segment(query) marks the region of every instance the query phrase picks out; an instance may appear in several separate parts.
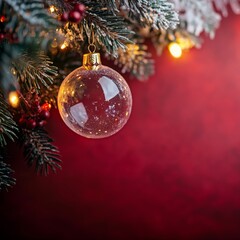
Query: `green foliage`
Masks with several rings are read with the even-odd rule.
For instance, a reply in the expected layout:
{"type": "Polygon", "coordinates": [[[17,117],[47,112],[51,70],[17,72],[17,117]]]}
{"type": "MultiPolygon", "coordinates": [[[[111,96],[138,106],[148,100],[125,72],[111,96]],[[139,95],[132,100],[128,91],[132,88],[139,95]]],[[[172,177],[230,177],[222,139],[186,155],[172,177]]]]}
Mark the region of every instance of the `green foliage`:
{"type": "Polygon", "coordinates": [[[14,140],[17,136],[16,133],[18,130],[17,126],[11,114],[8,109],[8,106],[1,93],[0,94],[0,147],[2,147],[6,145],[6,137],[14,141],[14,140]]]}
{"type": "Polygon", "coordinates": [[[9,166],[9,165],[3,162],[3,156],[2,151],[3,151],[0,147],[0,191],[4,189],[6,189],[14,185],[15,185],[16,181],[15,178],[11,177],[11,175],[13,172],[13,171],[9,166]]]}
{"type": "Polygon", "coordinates": [[[128,19],[136,25],[138,26],[145,27],[147,26],[155,29],[159,29],[176,28],[176,27],[179,22],[178,16],[176,12],[174,10],[174,5],[171,3],[165,0],[149,0],[151,1],[145,0],[120,0],[120,6],[119,8],[127,15],[128,19]]]}
{"type": "Polygon", "coordinates": [[[49,172],[49,167],[55,173],[57,169],[61,169],[61,166],[58,164],[61,162],[58,148],[52,144],[53,140],[49,137],[47,132],[44,129],[40,128],[36,128],[38,129],[31,130],[23,129],[21,133],[20,141],[21,145],[23,148],[24,155],[27,162],[29,166],[32,166],[35,162],[35,168],[36,172],[47,175],[49,172]]]}
{"type": "Polygon", "coordinates": [[[33,88],[37,94],[41,93],[42,88],[47,88],[48,90],[53,83],[54,83],[54,79],[58,74],[58,69],[57,67],[53,65],[53,63],[48,56],[46,56],[41,50],[40,52],[25,53],[21,55],[20,59],[16,59],[13,63],[14,69],[16,73],[18,81],[21,85],[21,89],[27,92],[32,90],[33,88]]]}
{"type": "Polygon", "coordinates": [[[20,57],[22,53],[33,51],[33,49],[42,49],[46,50],[50,42],[56,34],[55,30],[59,23],[48,11],[45,7],[43,0],[36,0],[32,1],[26,0],[0,0],[0,15],[7,16],[6,21],[0,24],[0,32],[4,32],[4,40],[0,41],[0,86],[5,94],[12,89],[18,88],[17,80],[15,76],[12,75],[11,71],[12,62],[20,57]]]}
{"type": "MultiPolygon", "coordinates": [[[[23,20],[31,25],[38,26],[38,25],[47,28],[51,27],[51,25],[57,25],[57,21],[53,18],[45,7],[44,4],[45,0],[35,0],[31,1],[27,0],[5,0],[2,2],[4,2],[10,7],[11,7],[10,11],[13,11],[17,13],[19,18],[20,16],[23,20]]],[[[11,27],[12,26],[16,25],[16,16],[12,18],[12,20],[8,23],[11,27]]]]}
{"type": "Polygon", "coordinates": [[[12,61],[12,59],[16,58],[20,53],[20,50],[18,46],[14,45],[10,45],[6,43],[5,43],[0,46],[0,63],[1,61],[0,68],[0,88],[2,88],[3,93],[6,94],[9,90],[14,89],[16,89],[18,86],[16,77],[11,74],[10,68],[12,61]]]}
{"type": "Polygon", "coordinates": [[[129,44],[127,45],[127,49],[125,52],[120,49],[119,50],[119,57],[115,59],[114,59],[110,56],[108,56],[108,58],[114,60],[114,64],[118,65],[122,70],[122,73],[129,73],[133,76],[139,80],[145,80],[154,73],[154,62],[152,58],[151,60],[151,55],[148,51],[147,46],[141,43],[137,43],[139,44],[129,44]]]}
{"type": "Polygon", "coordinates": [[[103,50],[116,57],[117,57],[119,47],[120,48],[124,49],[126,48],[125,44],[131,42],[130,38],[133,32],[128,28],[128,25],[124,17],[115,14],[111,12],[100,3],[95,1],[82,1],[88,8],[84,18],[78,25],[74,24],[69,24],[67,29],[65,30],[67,34],[67,38],[72,39],[72,41],[77,41],[76,45],[80,45],[82,51],[83,51],[84,45],[88,45],[88,40],[91,41],[91,29],[94,33],[95,39],[95,43],[100,46],[103,50]]]}

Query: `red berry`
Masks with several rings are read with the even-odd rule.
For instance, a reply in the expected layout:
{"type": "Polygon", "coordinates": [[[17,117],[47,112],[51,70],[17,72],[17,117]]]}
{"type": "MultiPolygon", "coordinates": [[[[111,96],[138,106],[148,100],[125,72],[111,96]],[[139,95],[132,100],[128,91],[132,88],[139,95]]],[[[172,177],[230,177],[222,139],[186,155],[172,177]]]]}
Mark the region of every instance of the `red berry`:
{"type": "Polygon", "coordinates": [[[43,121],[38,122],[38,126],[42,127],[46,125],[47,123],[47,121],[45,120],[41,120],[43,121]]]}
{"type": "Polygon", "coordinates": [[[75,3],[74,10],[78,11],[81,15],[85,12],[86,9],[84,5],[82,4],[76,4],[75,3]]]}
{"type": "Polygon", "coordinates": [[[36,125],[37,125],[35,120],[34,119],[30,119],[26,121],[27,128],[32,129],[36,127],[36,125]]]}
{"type": "Polygon", "coordinates": [[[67,12],[64,12],[61,16],[61,21],[64,22],[68,21],[69,15],[67,12]]]}
{"type": "Polygon", "coordinates": [[[47,110],[42,110],[40,114],[40,118],[43,120],[45,120],[49,118],[50,116],[50,112],[47,110]]]}
{"type": "Polygon", "coordinates": [[[1,15],[0,18],[0,22],[2,22],[2,23],[6,21],[6,17],[3,15],[1,15]]]}
{"type": "Polygon", "coordinates": [[[70,11],[68,18],[71,22],[78,23],[82,18],[82,14],[75,10],[71,10],[73,11],[70,11]]]}
{"type": "Polygon", "coordinates": [[[22,116],[19,120],[19,124],[20,126],[24,126],[26,123],[26,119],[23,117],[22,116]]]}

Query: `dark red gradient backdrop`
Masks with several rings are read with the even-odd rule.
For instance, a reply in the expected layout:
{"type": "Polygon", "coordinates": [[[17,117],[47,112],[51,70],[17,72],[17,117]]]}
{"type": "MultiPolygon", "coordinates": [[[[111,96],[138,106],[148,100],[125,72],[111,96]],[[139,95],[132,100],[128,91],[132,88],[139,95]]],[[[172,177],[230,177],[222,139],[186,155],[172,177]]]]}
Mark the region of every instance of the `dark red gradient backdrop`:
{"type": "Polygon", "coordinates": [[[0,239],[34,239],[135,240],[190,239],[240,239],[240,17],[232,16],[223,21],[214,41],[206,40],[202,50],[192,50],[179,60],[172,59],[167,52],[161,57],[156,59],[156,74],[146,83],[129,81],[134,101],[133,111],[129,122],[123,130],[113,137],[103,140],[90,140],[82,138],[69,130],[61,120],[57,112],[54,112],[48,127],[61,151],[63,160],[63,170],[56,175],[46,177],[36,176],[32,169],[28,169],[23,161],[20,151],[11,153],[11,162],[16,171],[17,185],[7,193],[1,193],[0,202],[0,239]]]}

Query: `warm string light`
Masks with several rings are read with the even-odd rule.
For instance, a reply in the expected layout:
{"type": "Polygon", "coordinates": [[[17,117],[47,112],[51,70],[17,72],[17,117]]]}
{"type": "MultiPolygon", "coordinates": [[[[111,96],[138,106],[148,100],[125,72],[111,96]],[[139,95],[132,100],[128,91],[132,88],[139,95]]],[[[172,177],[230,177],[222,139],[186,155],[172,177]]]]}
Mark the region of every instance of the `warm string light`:
{"type": "Polygon", "coordinates": [[[18,107],[20,102],[19,97],[19,95],[17,91],[11,91],[9,94],[8,98],[9,102],[9,103],[13,108],[17,108],[18,107]]]}
{"type": "Polygon", "coordinates": [[[56,7],[54,7],[53,5],[49,7],[49,11],[52,13],[56,11],[57,10],[56,7]]]}
{"type": "Polygon", "coordinates": [[[66,41],[61,45],[60,49],[63,50],[68,46],[67,42],[66,41]]]}
{"type": "Polygon", "coordinates": [[[179,44],[176,42],[171,42],[168,46],[169,51],[171,55],[175,58],[180,58],[182,55],[182,49],[180,45],[181,44],[179,44]]]}
{"type": "Polygon", "coordinates": [[[171,55],[175,58],[181,58],[184,50],[187,50],[195,46],[194,42],[189,38],[185,37],[177,37],[175,41],[170,43],[169,42],[168,48],[171,55]]]}

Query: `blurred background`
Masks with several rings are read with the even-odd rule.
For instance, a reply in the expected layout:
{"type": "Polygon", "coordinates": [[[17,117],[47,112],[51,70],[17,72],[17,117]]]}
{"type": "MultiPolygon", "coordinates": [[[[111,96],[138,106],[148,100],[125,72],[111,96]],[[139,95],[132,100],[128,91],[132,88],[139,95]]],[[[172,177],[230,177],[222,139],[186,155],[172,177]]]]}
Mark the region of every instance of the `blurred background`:
{"type": "MultiPolygon", "coordinates": [[[[180,59],[174,59],[166,50],[161,57],[155,56],[157,73],[146,82],[135,81],[125,76],[133,93],[133,112],[127,125],[117,134],[104,140],[91,140],[82,138],[67,128],[60,118],[59,113],[55,111],[47,127],[62,152],[63,170],[46,177],[36,175],[31,167],[29,170],[20,152],[10,152],[10,162],[16,173],[17,185],[7,192],[2,192],[0,196],[0,239],[85,239],[123,240],[198,239],[240,239],[240,73],[240,17],[233,15],[223,20],[214,40],[207,39],[200,50],[193,49],[184,53],[180,59]]],[[[149,46],[153,55],[155,54],[153,47],[149,46]]]]}

